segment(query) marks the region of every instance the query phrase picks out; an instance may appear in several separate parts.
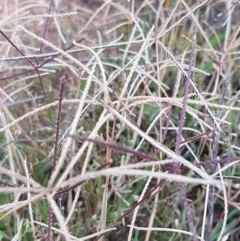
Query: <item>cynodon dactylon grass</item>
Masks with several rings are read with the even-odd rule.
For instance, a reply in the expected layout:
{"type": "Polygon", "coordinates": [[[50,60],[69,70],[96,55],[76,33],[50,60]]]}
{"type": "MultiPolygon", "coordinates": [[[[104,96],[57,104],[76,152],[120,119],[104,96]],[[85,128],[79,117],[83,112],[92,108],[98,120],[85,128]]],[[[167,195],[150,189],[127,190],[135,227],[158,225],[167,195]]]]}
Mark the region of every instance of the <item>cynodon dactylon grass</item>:
{"type": "Polygon", "coordinates": [[[239,179],[240,171],[239,160],[240,110],[239,41],[240,1],[234,0],[217,1],[213,0],[140,0],[74,0],[70,1],[36,0],[25,1],[2,0],[0,6],[0,201],[0,240],[55,240],[150,241],[154,240],[169,241],[203,240],[208,241],[239,240],[239,179]]]}

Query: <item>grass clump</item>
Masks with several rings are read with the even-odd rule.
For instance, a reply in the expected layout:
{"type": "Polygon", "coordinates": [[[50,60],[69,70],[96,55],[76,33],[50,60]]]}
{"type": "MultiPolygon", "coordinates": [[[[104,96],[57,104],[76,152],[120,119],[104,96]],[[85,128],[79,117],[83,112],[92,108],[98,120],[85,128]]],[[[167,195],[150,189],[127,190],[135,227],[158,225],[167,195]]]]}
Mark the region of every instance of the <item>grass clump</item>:
{"type": "Polygon", "coordinates": [[[1,102],[0,109],[0,176],[0,236],[2,240],[135,240],[143,241],[154,240],[237,240],[239,235],[238,226],[238,197],[237,184],[239,152],[239,105],[238,42],[239,28],[236,24],[239,14],[240,2],[194,1],[188,0],[170,1],[96,1],[40,1],[4,1],[1,10],[0,47],[0,78],[1,82],[0,95],[1,102]]]}

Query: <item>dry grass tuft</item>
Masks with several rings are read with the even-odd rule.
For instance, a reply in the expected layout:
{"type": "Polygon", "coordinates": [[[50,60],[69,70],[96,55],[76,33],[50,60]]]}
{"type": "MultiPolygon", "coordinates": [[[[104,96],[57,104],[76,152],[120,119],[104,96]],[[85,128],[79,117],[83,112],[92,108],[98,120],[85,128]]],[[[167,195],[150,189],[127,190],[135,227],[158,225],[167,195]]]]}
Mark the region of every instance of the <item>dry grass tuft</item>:
{"type": "Polygon", "coordinates": [[[158,240],[239,240],[239,211],[238,188],[234,182],[239,174],[239,135],[240,131],[239,80],[239,21],[240,1],[188,0],[166,1],[132,0],[128,1],[100,0],[61,1],[43,0],[18,1],[3,0],[0,7],[0,154],[1,158],[0,165],[0,240],[137,240],[141,241],[158,240]]]}

